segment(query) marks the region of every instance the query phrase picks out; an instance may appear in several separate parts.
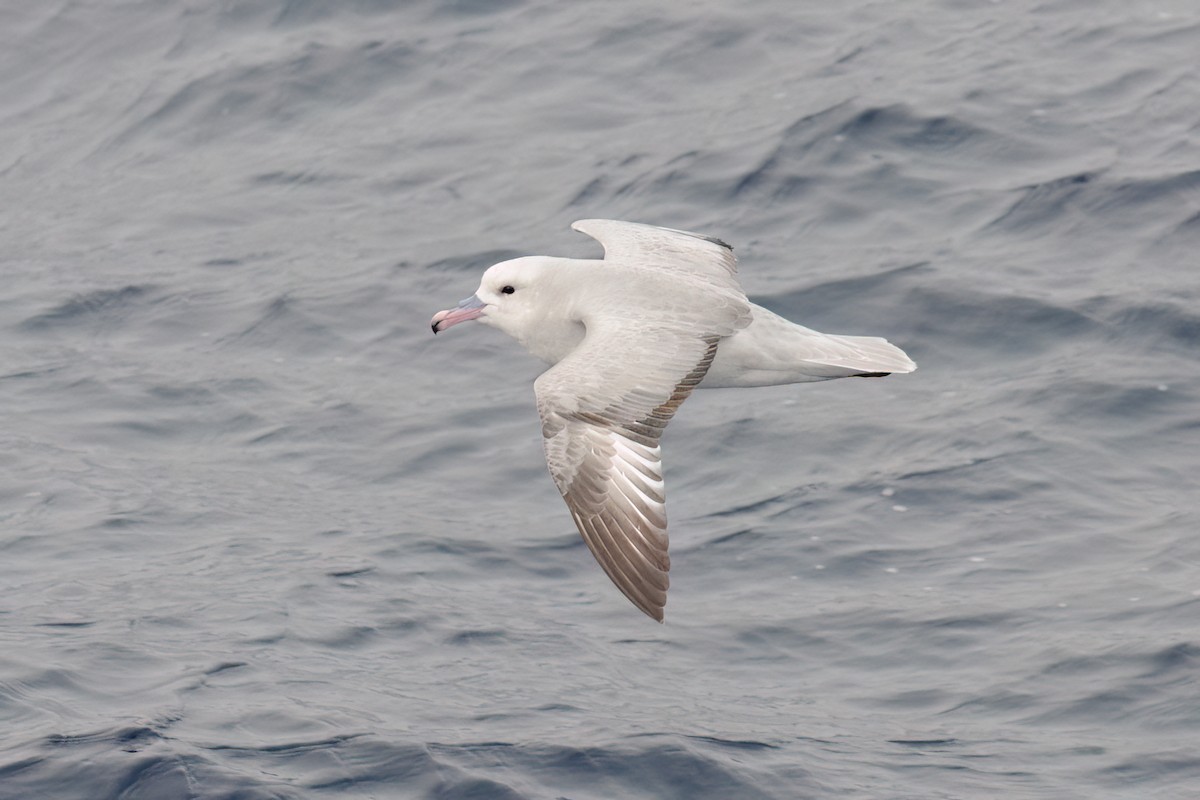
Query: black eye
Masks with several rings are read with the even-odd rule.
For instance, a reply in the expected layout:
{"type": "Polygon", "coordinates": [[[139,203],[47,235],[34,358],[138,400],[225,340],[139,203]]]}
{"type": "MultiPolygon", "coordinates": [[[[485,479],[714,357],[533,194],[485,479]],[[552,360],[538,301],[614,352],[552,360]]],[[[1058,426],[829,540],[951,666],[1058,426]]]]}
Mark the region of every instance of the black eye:
{"type": "Polygon", "coordinates": [[[500,291],[504,294],[513,294],[515,291],[514,287],[510,285],[504,285],[500,291]]]}

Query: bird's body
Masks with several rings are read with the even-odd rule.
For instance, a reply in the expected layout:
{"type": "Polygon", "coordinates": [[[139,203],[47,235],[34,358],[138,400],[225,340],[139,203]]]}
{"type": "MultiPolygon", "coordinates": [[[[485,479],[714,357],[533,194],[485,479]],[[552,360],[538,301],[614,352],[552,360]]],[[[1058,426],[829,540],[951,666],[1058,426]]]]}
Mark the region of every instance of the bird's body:
{"type": "Polygon", "coordinates": [[[433,318],[434,333],[468,319],[478,319],[508,332],[531,353],[552,366],[534,382],[548,466],[586,543],[611,579],[639,609],[661,622],[668,584],[667,527],[658,440],[669,419],[694,388],[751,387],[913,371],[917,366],[899,349],[880,338],[826,335],[800,326],[748,301],[737,282],[733,250],[721,241],[686,232],[612,220],[584,220],[572,226],[604,244],[605,259],[593,260],[530,256],[499,263],[486,272],[476,295],[433,318]]]}

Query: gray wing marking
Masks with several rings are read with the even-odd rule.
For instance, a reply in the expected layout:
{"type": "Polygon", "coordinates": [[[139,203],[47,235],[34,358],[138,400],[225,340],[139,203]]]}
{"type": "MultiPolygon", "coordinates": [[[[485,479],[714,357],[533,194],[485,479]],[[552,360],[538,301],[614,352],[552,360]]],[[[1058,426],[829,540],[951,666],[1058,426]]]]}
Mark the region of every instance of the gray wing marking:
{"type": "Polygon", "coordinates": [[[701,336],[674,330],[649,331],[662,346],[662,360],[652,369],[624,362],[614,350],[614,334],[591,333],[575,352],[542,375],[535,384],[548,467],[587,546],[610,579],[641,611],[661,622],[669,585],[668,533],[659,439],[670,418],[706,374],[716,352],[719,336],[701,336]]]}

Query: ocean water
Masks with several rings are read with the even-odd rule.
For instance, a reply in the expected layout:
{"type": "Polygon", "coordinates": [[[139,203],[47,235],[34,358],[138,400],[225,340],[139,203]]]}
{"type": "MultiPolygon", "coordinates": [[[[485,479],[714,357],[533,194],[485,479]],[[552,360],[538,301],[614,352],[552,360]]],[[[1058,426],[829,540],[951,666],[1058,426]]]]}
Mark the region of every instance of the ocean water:
{"type": "Polygon", "coordinates": [[[220,0],[58,0],[0,8],[0,800],[388,798],[456,799],[1193,798],[1200,795],[1200,40],[1200,12],[1192,1],[975,0],[552,3],[545,0],[220,0]],[[820,331],[888,336],[921,364],[917,373],[880,380],[695,393],[663,439],[674,557],[666,625],[656,625],[624,600],[591,560],[545,470],[531,385],[541,366],[499,332],[466,324],[433,339],[429,316],[472,292],[487,265],[516,254],[598,255],[598,246],[567,227],[581,217],[622,218],[711,233],[733,243],[752,299],[820,331]]]}

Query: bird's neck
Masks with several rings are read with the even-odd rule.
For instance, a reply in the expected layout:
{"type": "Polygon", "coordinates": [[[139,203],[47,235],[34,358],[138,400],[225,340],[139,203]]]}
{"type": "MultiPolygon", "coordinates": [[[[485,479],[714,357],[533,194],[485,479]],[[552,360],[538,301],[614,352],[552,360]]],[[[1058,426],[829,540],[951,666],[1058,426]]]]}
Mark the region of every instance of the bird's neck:
{"type": "Polygon", "coordinates": [[[574,350],[583,340],[586,330],[581,322],[564,319],[549,318],[545,320],[517,339],[531,354],[550,365],[556,364],[574,350]]]}

